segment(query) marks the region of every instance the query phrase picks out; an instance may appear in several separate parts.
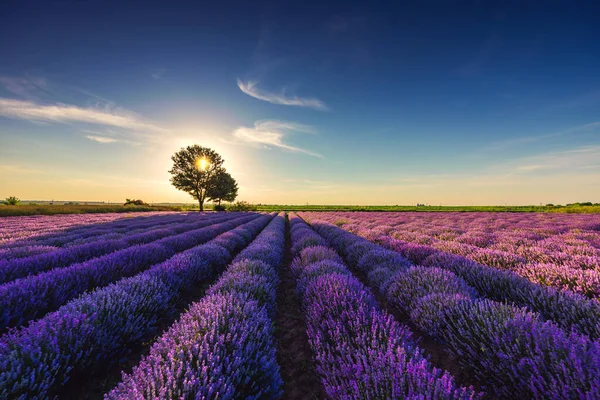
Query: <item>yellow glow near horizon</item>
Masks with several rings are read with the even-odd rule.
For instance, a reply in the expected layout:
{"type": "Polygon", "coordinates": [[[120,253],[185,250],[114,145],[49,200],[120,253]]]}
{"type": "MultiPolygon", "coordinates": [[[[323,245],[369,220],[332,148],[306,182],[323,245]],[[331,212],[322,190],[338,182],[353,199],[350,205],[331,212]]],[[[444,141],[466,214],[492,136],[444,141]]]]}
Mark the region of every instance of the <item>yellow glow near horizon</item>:
{"type": "Polygon", "coordinates": [[[206,158],[202,157],[203,158],[199,158],[196,162],[197,168],[202,171],[204,171],[209,168],[210,164],[210,163],[206,158]]]}

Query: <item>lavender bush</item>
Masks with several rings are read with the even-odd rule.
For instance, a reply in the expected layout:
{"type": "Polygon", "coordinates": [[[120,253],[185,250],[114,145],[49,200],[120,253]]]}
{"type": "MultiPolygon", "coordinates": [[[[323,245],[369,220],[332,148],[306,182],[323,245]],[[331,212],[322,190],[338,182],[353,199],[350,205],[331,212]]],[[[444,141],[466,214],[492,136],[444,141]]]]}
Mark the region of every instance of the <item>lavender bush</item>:
{"type": "Polygon", "coordinates": [[[274,314],[276,285],[278,281],[277,269],[280,263],[284,240],[284,217],[280,215],[274,219],[256,239],[240,254],[215,285],[208,290],[207,297],[192,306],[189,311],[152,346],[150,353],[119,385],[106,395],[106,399],[185,398],[223,398],[275,399],[280,397],[282,382],[276,361],[271,318],[274,314]],[[265,255],[264,248],[270,248],[273,254],[265,255]]]}
{"type": "MultiPolygon", "coordinates": [[[[127,351],[127,346],[140,341],[155,332],[159,319],[168,317],[174,310],[174,304],[181,294],[215,275],[232,259],[226,248],[210,243],[193,248],[151,268],[146,272],[84,295],[25,327],[13,331],[0,337],[0,396],[6,398],[48,398],[61,386],[65,384],[73,373],[92,372],[93,368],[99,368],[114,361],[117,357],[127,351]]],[[[263,227],[273,218],[270,214],[245,223],[255,231],[263,227]]]]}
{"type": "MultiPolygon", "coordinates": [[[[321,377],[329,398],[416,398],[439,399],[478,398],[477,394],[470,388],[459,388],[449,374],[431,366],[414,342],[411,333],[378,307],[374,297],[340,262],[340,257],[333,253],[330,260],[322,259],[308,264],[310,248],[305,248],[294,263],[298,279],[298,291],[307,326],[307,332],[316,363],[317,372],[321,377]]],[[[330,242],[343,243],[348,236],[339,234],[326,237],[330,242]]],[[[294,215],[291,220],[296,225],[304,223],[294,215]]],[[[327,254],[321,248],[314,251],[321,256],[327,254]]],[[[292,230],[292,243],[298,238],[292,230]]],[[[356,247],[356,254],[366,252],[356,247]]]]}
{"type": "Polygon", "coordinates": [[[3,305],[0,316],[0,329],[13,326],[18,326],[58,307],[78,295],[93,288],[104,286],[121,278],[134,275],[174,255],[175,253],[205,242],[243,222],[256,218],[256,216],[245,216],[215,225],[209,226],[170,237],[145,245],[132,247],[80,264],[76,264],[69,267],[56,269],[42,274],[22,279],[0,286],[0,301],[3,305]]]}
{"type": "MultiPolygon", "coordinates": [[[[451,272],[436,268],[418,267],[396,273],[389,280],[385,294],[389,302],[408,312],[420,328],[432,328],[427,333],[437,338],[473,378],[492,393],[501,398],[517,397],[522,398],[594,398],[598,396],[600,364],[600,344],[574,332],[565,331],[552,322],[542,322],[538,313],[532,313],[509,304],[503,304],[488,300],[476,300],[471,298],[473,290],[451,272]]],[[[312,220],[313,225],[321,232],[329,233],[339,229],[322,221],[312,220]]],[[[363,239],[357,237],[357,243],[361,243],[363,239]]],[[[437,253],[428,257],[436,257],[437,253]]]]}
{"type": "MultiPolygon", "coordinates": [[[[144,244],[173,235],[178,233],[175,227],[169,227],[155,229],[129,236],[123,239],[110,240],[106,241],[100,240],[69,247],[57,249],[51,252],[45,252],[41,254],[18,259],[5,261],[3,266],[0,261],[0,284],[55,268],[63,267],[114,252],[135,244],[144,244]]],[[[187,225],[185,230],[195,230],[234,218],[231,215],[224,218],[207,218],[187,225]]]]}

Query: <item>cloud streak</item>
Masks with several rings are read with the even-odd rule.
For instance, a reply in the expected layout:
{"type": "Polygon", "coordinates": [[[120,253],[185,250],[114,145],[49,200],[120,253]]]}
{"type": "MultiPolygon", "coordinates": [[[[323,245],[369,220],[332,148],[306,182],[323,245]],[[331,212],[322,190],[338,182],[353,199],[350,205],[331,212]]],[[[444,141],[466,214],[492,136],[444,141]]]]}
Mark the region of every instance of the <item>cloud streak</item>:
{"type": "Polygon", "coordinates": [[[322,158],[322,155],[305,149],[289,145],[284,142],[285,134],[292,132],[314,133],[313,129],[305,125],[272,120],[255,121],[254,127],[239,127],[233,132],[233,136],[241,142],[257,145],[261,145],[280,148],[292,152],[301,153],[312,156],[322,158]]]}
{"type": "Polygon", "coordinates": [[[596,130],[600,129],[600,122],[594,122],[574,127],[563,131],[535,136],[526,136],[514,138],[502,141],[494,142],[482,148],[480,151],[485,152],[493,152],[507,149],[521,145],[533,143],[548,139],[556,138],[584,133],[594,132],[596,130]]]}
{"type": "Polygon", "coordinates": [[[33,98],[32,93],[39,92],[48,93],[48,86],[46,81],[42,78],[31,78],[0,76],[0,84],[12,93],[25,98],[33,98]]]}
{"type": "Polygon", "coordinates": [[[151,76],[155,79],[161,79],[165,74],[167,69],[161,68],[154,70],[151,72],[151,76]]]}
{"type": "Polygon", "coordinates": [[[237,83],[239,88],[243,93],[260,100],[266,101],[273,104],[303,107],[324,111],[329,110],[325,103],[318,99],[312,98],[303,98],[295,96],[287,98],[284,91],[280,94],[263,91],[257,87],[258,83],[257,81],[250,81],[244,82],[238,78],[237,83]]]}
{"type": "Polygon", "coordinates": [[[558,173],[575,172],[582,169],[589,169],[597,164],[597,162],[600,158],[600,146],[583,146],[577,148],[535,155],[515,160],[504,165],[500,165],[500,169],[505,169],[523,173],[534,172],[549,172],[558,173]]]}
{"type": "Polygon", "coordinates": [[[106,108],[105,109],[93,108],[86,108],[60,103],[49,105],[40,104],[30,101],[26,101],[4,98],[0,98],[0,115],[8,118],[25,120],[35,122],[71,123],[75,122],[109,126],[141,131],[150,131],[156,133],[166,133],[170,131],[146,121],[137,115],[123,110],[106,108]]]}
{"type": "Polygon", "coordinates": [[[110,143],[119,142],[119,140],[111,137],[100,136],[92,135],[88,135],[84,137],[86,138],[86,139],[100,143],[106,144],[110,143]]]}

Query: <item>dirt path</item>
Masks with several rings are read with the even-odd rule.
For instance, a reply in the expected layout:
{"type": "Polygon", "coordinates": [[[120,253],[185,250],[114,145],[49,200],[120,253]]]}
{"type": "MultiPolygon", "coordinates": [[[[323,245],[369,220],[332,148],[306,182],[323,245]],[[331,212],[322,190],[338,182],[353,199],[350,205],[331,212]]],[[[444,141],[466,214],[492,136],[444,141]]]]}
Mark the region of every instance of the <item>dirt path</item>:
{"type": "Polygon", "coordinates": [[[280,268],[280,281],[277,294],[277,309],[275,319],[275,337],[277,344],[277,359],[280,366],[280,371],[284,384],[284,393],[282,399],[299,400],[321,399],[325,397],[325,392],[320,380],[315,371],[312,357],[313,353],[308,343],[306,328],[295,291],[296,285],[295,279],[291,274],[289,267],[292,261],[290,232],[289,227],[289,222],[286,217],[286,245],[283,262],[280,268]]]}

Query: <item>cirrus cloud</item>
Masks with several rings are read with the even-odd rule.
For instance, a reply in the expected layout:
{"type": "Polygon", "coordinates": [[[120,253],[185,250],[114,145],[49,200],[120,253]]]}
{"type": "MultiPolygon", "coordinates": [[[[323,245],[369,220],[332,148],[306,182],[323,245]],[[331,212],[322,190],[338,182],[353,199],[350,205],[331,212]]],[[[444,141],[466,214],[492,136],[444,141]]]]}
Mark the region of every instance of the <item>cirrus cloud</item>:
{"type": "Polygon", "coordinates": [[[111,137],[101,136],[92,135],[89,135],[85,136],[88,140],[95,141],[99,143],[104,143],[104,144],[117,142],[120,140],[111,137]]]}
{"type": "Polygon", "coordinates": [[[285,134],[292,132],[315,133],[313,128],[305,125],[274,120],[262,120],[254,123],[254,127],[239,127],[233,132],[233,136],[240,141],[251,144],[268,146],[280,148],[292,152],[301,153],[312,156],[322,158],[322,155],[305,149],[289,145],[284,142],[285,134]]]}
{"type": "Polygon", "coordinates": [[[166,133],[170,131],[144,120],[139,116],[135,114],[121,109],[101,108],[86,108],[62,103],[58,103],[50,105],[36,103],[32,101],[26,101],[4,98],[0,98],[0,115],[9,118],[26,120],[36,122],[46,122],[67,123],[78,122],[117,127],[132,130],[145,131],[149,131],[157,133],[166,133]]]}
{"type": "Polygon", "coordinates": [[[325,103],[318,99],[312,98],[303,98],[295,96],[291,97],[287,97],[284,90],[281,94],[263,91],[258,88],[258,81],[249,81],[245,82],[239,79],[238,78],[237,83],[239,88],[243,93],[260,100],[266,101],[270,103],[275,104],[294,106],[312,108],[317,110],[326,111],[328,108],[325,103]]]}

